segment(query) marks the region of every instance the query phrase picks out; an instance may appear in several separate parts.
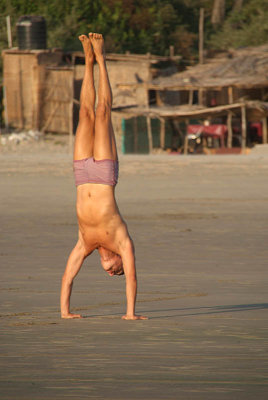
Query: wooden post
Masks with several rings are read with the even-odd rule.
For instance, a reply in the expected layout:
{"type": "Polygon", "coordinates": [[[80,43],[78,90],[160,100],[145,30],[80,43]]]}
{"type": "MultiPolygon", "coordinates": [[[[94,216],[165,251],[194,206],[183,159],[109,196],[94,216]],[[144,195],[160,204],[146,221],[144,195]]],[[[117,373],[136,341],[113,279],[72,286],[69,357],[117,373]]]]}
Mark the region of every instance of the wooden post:
{"type": "Polygon", "coordinates": [[[232,139],[233,135],[232,126],[232,113],[229,109],[228,113],[227,120],[228,136],[227,141],[227,146],[228,148],[232,148],[232,139]]]}
{"type": "Polygon", "coordinates": [[[189,99],[188,103],[189,105],[193,105],[193,92],[194,94],[193,90],[190,90],[189,93],[189,99]]]}
{"type": "Polygon", "coordinates": [[[247,129],[246,112],[246,108],[244,104],[241,108],[241,118],[242,136],[242,148],[244,149],[246,146],[246,139],[247,129]]]}
{"type": "Polygon", "coordinates": [[[172,45],[169,46],[170,58],[174,57],[174,46],[172,45]]]}
{"type": "Polygon", "coordinates": [[[224,22],[225,10],[225,0],[214,0],[213,3],[212,13],[211,18],[211,22],[214,28],[219,27],[217,26],[221,24],[224,22]]]}
{"type": "Polygon", "coordinates": [[[32,88],[32,126],[35,131],[39,130],[38,129],[38,108],[39,88],[38,69],[38,65],[37,65],[33,67],[33,71],[32,88]]]}
{"type": "Polygon", "coordinates": [[[203,107],[204,103],[204,88],[203,90],[202,88],[198,90],[198,101],[199,105],[202,105],[203,107]]]}
{"type": "Polygon", "coordinates": [[[228,102],[229,104],[233,104],[233,87],[229,86],[228,89],[228,102]]]}
{"type": "Polygon", "coordinates": [[[21,65],[21,58],[19,58],[19,64],[18,62],[19,68],[19,72],[18,76],[19,82],[19,90],[17,94],[19,103],[19,115],[20,125],[20,129],[23,129],[24,127],[24,116],[23,97],[23,73],[21,65]]]}
{"type": "Polygon", "coordinates": [[[8,110],[7,100],[6,89],[4,85],[3,87],[3,91],[4,107],[4,113],[5,127],[8,131],[9,128],[9,125],[8,110]]]}
{"type": "Polygon", "coordinates": [[[268,139],[267,128],[267,118],[266,116],[262,118],[262,140],[263,144],[267,144],[268,139]]]}
{"type": "Polygon", "coordinates": [[[187,155],[188,153],[188,131],[189,119],[187,119],[185,120],[186,128],[186,129],[184,141],[184,155],[187,155]]]}
{"type": "Polygon", "coordinates": [[[166,119],[162,118],[160,120],[160,146],[163,151],[165,147],[165,120],[166,119]]]}
{"type": "Polygon", "coordinates": [[[41,132],[42,132],[42,127],[44,116],[43,110],[47,100],[46,85],[46,79],[47,77],[46,68],[44,65],[40,65],[36,67],[36,73],[38,77],[35,81],[39,84],[38,85],[37,89],[38,91],[36,99],[37,105],[37,111],[36,109],[37,115],[33,117],[36,124],[36,129],[41,132]]]}
{"type": "Polygon", "coordinates": [[[37,65],[33,67],[33,74],[32,93],[32,97],[33,101],[32,106],[32,124],[33,128],[36,132],[40,130],[40,112],[41,106],[40,102],[41,96],[41,78],[42,74],[43,66],[42,66],[37,65]]]}
{"type": "Polygon", "coordinates": [[[10,48],[12,48],[12,42],[11,27],[11,23],[9,14],[6,18],[7,30],[8,46],[10,48]]]}
{"type": "Polygon", "coordinates": [[[201,8],[200,10],[199,23],[199,63],[202,64],[204,63],[204,8],[201,8]]]}
{"type": "Polygon", "coordinates": [[[162,106],[163,104],[163,102],[160,95],[160,91],[156,90],[156,105],[158,106],[162,106]]]}
{"type": "Polygon", "coordinates": [[[137,153],[138,151],[138,125],[137,116],[135,116],[134,119],[134,153],[137,153]]]}
{"type": "Polygon", "coordinates": [[[152,132],[151,123],[151,119],[148,115],[146,119],[147,121],[147,132],[148,138],[149,150],[149,154],[151,154],[153,149],[153,145],[152,132]]]}
{"type": "Polygon", "coordinates": [[[125,154],[126,152],[126,121],[123,117],[121,120],[121,130],[122,134],[121,149],[122,154],[125,154]]]}

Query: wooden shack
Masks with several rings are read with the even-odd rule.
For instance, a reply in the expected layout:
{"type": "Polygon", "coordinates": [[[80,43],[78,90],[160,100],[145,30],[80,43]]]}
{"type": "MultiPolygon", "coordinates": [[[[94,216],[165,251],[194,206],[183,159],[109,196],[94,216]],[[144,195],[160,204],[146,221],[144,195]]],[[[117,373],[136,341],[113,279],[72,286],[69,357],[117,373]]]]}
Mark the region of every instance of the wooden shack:
{"type": "Polygon", "coordinates": [[[3,51],[4,71],[3,75],[5,91],[5,105],[6,125],[23,130],[29,130],[31,129],[45,132],[49,131],[52,132],[69,133],[72,128],[73,84],[73,67],[61,66],[63,53],[61,51],[39,50],[22,50],[12,49],[3,51]]]}
{"type": "Polygon", "coordinates": [[[119,85],[123,89],[135,92],[138,85],[142,85],[151,95],[150,97],[155,99],[154,104],[148,102],[146,108],[136,107],[118,110],[124,119],[142,116],[147,117],[149,150],[153,151],[152,136],[150,122],[150,118],[157,118],[161,122],[160,135],[160,148],[165,149],[165,136],[166,122],[171,120],[178,122],[183,121],[186,125],[185,133],[184,150],[187,145],[187,128],[193,119],[203,125],[205,118],[211,124],[215,123],[225,125],[228,132],[226,143],[227,147],[232,148],[232,142],[234,123],[239,121],[241,138],[241,147],[244,148],[248,141],[249,122],[261,124],[261,139],[263,143],[267,143],[268,88],[268,44],[255,48],[242,49],[222,54],[209,60],[204,64],[199,64],[184,71],[167,77],[159,77],[147,83],[137,84],[119,85]],[[176,92],[176,96],[170,96],[171,92],[176,92]]]}
{"type": "MultiPolygon", "coordinates": [[[[64,53],[60,50],[25,50],[12,49],[3,51],[6,122],[8,126],[24,130],[32,129],[44,132],[67,133],[72,135],[76,128],[78,121],[80,92],[84,73],[85,61],[83,52],[74,52],[64,53]]],[[[106,54],[107,63],[114,101],[113,105],[114,109],[122,107],[141,106],[146,106],[149,100],[147,88],[142,85],[138,86],[134,91],[125,90],[118,86],[118,82],[126,84],[148,83],[159,76],[173,73],[177,71],[178,56],[166,57],[154,56],[150,54],[138,55],[126,53],[128,54],[106,54]]],[[[121,126],[121,116],[115,115],[114,120],[115,130],[120,136],[121,126]]],[[[98,82],[98,69],[95,67],[95,77],[98,82]]],[[[120,148],[120,139],[118,143],[120,148]]]]}

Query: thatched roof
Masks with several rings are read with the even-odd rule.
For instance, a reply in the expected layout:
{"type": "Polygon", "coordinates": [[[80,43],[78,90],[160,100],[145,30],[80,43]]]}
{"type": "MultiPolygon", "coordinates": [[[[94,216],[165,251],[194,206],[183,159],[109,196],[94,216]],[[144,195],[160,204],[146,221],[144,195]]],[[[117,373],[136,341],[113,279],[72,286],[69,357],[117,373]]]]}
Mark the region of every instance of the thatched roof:
{"type": "Polygon", "coordinates": [[[174,90],[180,88],[180,89],[219,88],[233,86],[243,88],[268,86],[268,44],[254,48],[247,48],[229,52],[223,56],[208,60],[205,64],[200,64],[190,68],[183,72],[175,74],[169,77],[158,78],[148,84],[150,88],[158,88],[160,87],[174,90]]]}
{"type": "Polygon", "coordinates": [[[199,64],[189,68],[185,71],[166,77],[159,77],[150,82],[144,84],[148,89],[163,90],[185,90],[212,89],[219,90],[222,88],[230,86],[242,88],[252,88],[268,86],[268,44],[259,47],[239,49],[231,51],[207,60],[205,64],[199,64]]]}

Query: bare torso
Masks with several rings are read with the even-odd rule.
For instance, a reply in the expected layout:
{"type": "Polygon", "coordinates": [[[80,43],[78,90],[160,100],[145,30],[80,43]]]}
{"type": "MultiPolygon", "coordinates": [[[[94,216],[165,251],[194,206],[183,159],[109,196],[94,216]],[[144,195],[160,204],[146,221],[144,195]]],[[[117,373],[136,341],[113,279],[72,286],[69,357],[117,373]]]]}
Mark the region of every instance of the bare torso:
{"type": "Polygon", "coordinates": [[[77,203],[76,205],[79,227],[84,243],[87,252],[89,253],[100,247],[110,250],[117,254],[121,254],[121,249],[124,239],[128,238],[128,234],[126,226],[119,212],[114,195],[114,187],[107,185],[87,183],[77,187],[77,203]]]}

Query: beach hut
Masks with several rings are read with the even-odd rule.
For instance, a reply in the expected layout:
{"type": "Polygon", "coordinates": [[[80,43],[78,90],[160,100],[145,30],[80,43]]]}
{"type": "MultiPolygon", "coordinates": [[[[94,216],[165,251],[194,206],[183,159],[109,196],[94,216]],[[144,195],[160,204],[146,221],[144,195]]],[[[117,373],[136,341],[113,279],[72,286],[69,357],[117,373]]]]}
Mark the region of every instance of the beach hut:
{"type": "Polygon", "coordinates": [[[136,106],[131,108],[118,110],[124,119],[142,116],[147,117],[149,151],[153,150],[151,127],[151,118],[158,118],[161,124],[160,133],[160,148],[165,149],[165,131],[167,121],[184,122],[185,126],[183,148],[187,153],[187,138],[195,129],[192,125],[196,125],[196,129],[202,129],[203,134],[222,138],[221,145],[231,149],[233,144],[233,132],[235,128],[239,131],[240,138],[239,145],[244,149],[249,142],[250,129],[256,129],[259,142],[267,143],[268,87],[268,45],[258,47],[242,49],[221,53],[213,58],[209,59],[203,64],[199,64],[188,68],[184,71],[165,77],[161,76],[148,82],[122,85],[120,87],[133,92],[141,85],[147,90],[148,100],[146,108],[139,106],[138,101],[136,106]],[[239,127],[234,127],[234,122],[239,121],[239,127]]]}
{"type": "MultiPolygon", "coordinates": [[[[84,73],[85,61],[83,52],[64,52],[59,49],[23,50],[14,48],[2,51],[3,61],[3,70],[5,94],[5,113],[7,126],[21,130],[28,130],[32,129],[44,132],[60,133],[64,134],[69,133],[71,139],[78,123],[79,107],[79,97],[84,73]]],[[[149,54],[141,55],[127,54],[107,54],[106,59],[114,98],[113,109],[135,106],[138,100],[139,106],[146,106],[148,92],[147,88],[141,85],[131,92],[118,86],[118,83],[125,84],[147,83],[162,75],[172,74],[177,71],[177,63],[182,58],[178,56],[160,57],[149,54]]],[[[121,116],[114,115],[115,133],[121,132],[121,116]]],[[[95,67],[95,77],[98,81],[98,69],[95,67]]]]}

